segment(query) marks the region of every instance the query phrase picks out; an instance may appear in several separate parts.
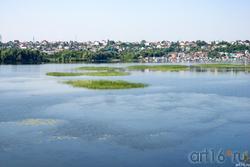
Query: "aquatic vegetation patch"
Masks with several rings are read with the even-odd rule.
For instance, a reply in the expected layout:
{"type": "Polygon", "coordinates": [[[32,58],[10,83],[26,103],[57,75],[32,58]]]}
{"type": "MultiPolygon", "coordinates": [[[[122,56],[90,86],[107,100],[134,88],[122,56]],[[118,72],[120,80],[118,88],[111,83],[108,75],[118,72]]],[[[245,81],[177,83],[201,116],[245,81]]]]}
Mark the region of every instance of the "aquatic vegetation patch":
{"type": "Polygon", "coordinates": [[[131,74],[127,72],[117,71],[101,71],[99,72],[92,72],[84,73],[84,75],[89,76],[125,76],[131,74]]]}
{"type": "Polygon", "coordinates": [[[139,88],[143,88],[147,86],[146,84],[140,83],[133,83],[125,81],[118,80],[114,81],[108,80],[76,80],[74,81],[67,81],[63,83],[65,83],[73,86],[74,87],[84,88],[93,89],[124,89],[139,88]]]}
{"type": "Polygon", "coordinates": [[[18,123],[18,124],[28,126],[37,126],[48,125],[50,126],[58,124],[60,122],[59,120],[51,119],[26,119],[24,120],[23,120],[19,122],[18,123]]]}
{"type": "Polygon", "coordinates": [[[147,70],[152,71],[181,71],[188,70],[189,68],[189,66],[181,65],[136,65],[134,66],[129,66],[128,69],[131,70],[138,70],[143,71],[147,70]]]}
{"type": "Polygon", "coordinates": [[[49,72],[47,73],[46,74],[46,75],[51,76],[61,77],[68,76],[81,76],[85,74],[86,73],[80,73],[66,72],[49,72]]]}
{"type": "Polygon", "coordinates": [[[196,67],[209,68],[249,68],[250,70],[250,65],[238,64],[197,64],[199,65],[195,65],[192,67],[196,67]]]}
{"type": "Polygon", "coordinates": [[[93,72],[79,73],[75,72],[77,73],[71,72],[50,72],[45,75],[58,77],[71,76],[125,76],[131,74],[127,72],[117,71],[99,71],[97,72],[93,72]]]}
{"type": "Polygon", "coordinates": [[[96,66],[86,66],[84,67],[79,67],[75,69],[79,70],[94,71],[109,71],[120,70],[123,68],[115,67],[110,67],[98,66],[100,67],[96,66]]]}

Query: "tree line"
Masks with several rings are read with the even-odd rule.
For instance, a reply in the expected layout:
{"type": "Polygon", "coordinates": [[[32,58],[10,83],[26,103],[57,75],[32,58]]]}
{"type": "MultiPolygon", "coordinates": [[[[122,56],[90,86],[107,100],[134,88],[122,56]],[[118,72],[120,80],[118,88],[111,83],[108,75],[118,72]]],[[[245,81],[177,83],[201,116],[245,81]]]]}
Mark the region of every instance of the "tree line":
{"type": "Polygon", "coordinates": [[[250,51],[250,46],[239,44],[232,44],[225,42],[220,43],[213,49],[206,47],[205,48],[202,46],[208,46],[206,42],[202,41],[197,41],[195,47],[191,47],[188,51],[182,49],[178,43],[174,43],[168,48],[148,48],[141,50],[140,47],[127,46],[126,45],[127,49],[120,51],[113,46],[115,44],[111,44],[104,48],[97,51],[85,50],[76,51],[72,50],[66,50],[55,53],[50,55],[40,51],[36,50],[25,49],[13,48],[0,48],[0,64],[30,64],[53,63],[64,63],[83,62],[87,62],[91,63],[94,62],[98,63],[105,62],[137,62],[140,58],[151,57],[159,57],[167,55],[172,52],[181,52],[190,53],[199,51],[203,51],[208,53],[208,57],[212,58],[221,56],[220,52],[226,52],[230,53],[239,52],[243,52],[246,50],[250,51]]]}
{"type": "Polygon", "coordinates": [[[45,62],[47,62],[46,58],[46,54],[41,52],[37,50],[18,49],[9,48],[5,49],[0,49],[0,64],[39,64],[45,62]]]}

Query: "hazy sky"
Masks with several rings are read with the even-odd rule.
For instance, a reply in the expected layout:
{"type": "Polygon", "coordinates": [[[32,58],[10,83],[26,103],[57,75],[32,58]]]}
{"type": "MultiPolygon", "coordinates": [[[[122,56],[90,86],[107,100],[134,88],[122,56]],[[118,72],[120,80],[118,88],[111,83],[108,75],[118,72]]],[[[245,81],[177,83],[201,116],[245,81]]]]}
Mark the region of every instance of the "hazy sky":
{"type": "Polygon", "coordinates": [[[232,40],[241,39],[243,40],[250,39],[250,0],[0,0],[0,33],[4,41],[18,39],[22,41],[31,41],[34,35],[36,40],[47,40],[51,41],[64,40],[76,40],[81,41],[109,39],[127,41],[139,41],[143,39],[151,41],[164,40],[209,40],[232,40]]]}

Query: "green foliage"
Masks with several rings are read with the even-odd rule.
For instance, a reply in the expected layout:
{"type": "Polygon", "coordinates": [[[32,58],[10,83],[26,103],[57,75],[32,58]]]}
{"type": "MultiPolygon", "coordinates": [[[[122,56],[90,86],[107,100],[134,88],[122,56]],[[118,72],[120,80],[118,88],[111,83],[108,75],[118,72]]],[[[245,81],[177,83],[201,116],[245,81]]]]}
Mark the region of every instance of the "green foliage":
{"type": "Polygon", "coordinates": [[[54,63],[64,63],[85,62],[90,63],[129,62],[137,62],[141,59],[148,57],[159,57],[166,56],[173,52],[184,52],[190,54],[200,51],[207,54],[209,58],[215,59],[216,58],[221,58],[224,52],[227,53],[232,53],[250,51],[250,46],[239,41],[234,43],[230,43],[223,41],[217,44],[215,42],[208,44],[204,41],[200,41],[192,42],[187,46],[181,46],[179,42],[172,42],[169,46],[165,46],[165,48],[158,48],[156,44],[153,43],[147,46],[144,40],[139,43],[120,43],[118,44],[113,41],[108,41],[108,44],[99,48],[97,47],[88,47],[83,50],[64,50],[50,55],[36,50],[18,49],[17,50],[18,46],[13,42],[9,42],[5,44],[1,42],[0,49],[0,64],[15,64],[19,63],[24,64],[37,64],[45,62],[54,63]]]}
{"type": "Polygon", "coordinates": [[[106,70],[111,71],[116,70],[120,70],[121,68],[114,67],[110,67],[98,66],[87,66],[83,67],[78,67],[77,70],[81,70],[94,71],[108,71],[106,70]]]}
{"type": "Polygon", "coordinates": [[[179,71],[188,70],[189,68],[188,66],[182,65],[136,65],[134,66],[129,66],[128,69],[133,70],[140,70],[145,71],[143,70],[156,71],[179,71]]]}
{"type": "Polygon", "coordinates": [[[208,57],[211,58],[220,58],[221,56],[218,51],[211,51],[209,52],[208,53],[208,57]]]}
{"type": "Polygon", "coordinates": [[[125,76],[130,74],[126,72],[114,71],[103,71],[101,72],[91,72],[81,73],[65,72],[50,72],[46,74],[49,76],[63,77],[66,76],[125,76]]]}
{"type": "Polygon", "coordinates": [[[73,80],[64,82],[65,83],[73,86],[74,87],[86,88],[91,89],[125,89],[138,88],[142,88],[147,86],[146,84],[138,83],[131,83],[126,81],[122,81],[118,80],[119,81],[102,80],[80,80],[72,81],[73,80]]]}
{"type": "Polygon", "coordinates": [[[135,62],[136,61],[138,57],[135,53],[130,52],[126,52],[122,54],[121,55],[121,61],[124,62],[135,62]]]}
{"type": "Polygon", "coordinates": [[[47,60],[45,58],[45,54],[36,50],[31,50],[13,49],[1,49],[0,52],[0,64],[35,64],[39,64],[43,62],[47,62],[47,60]]]}
{"type": "Polygon", "coordinates": [[[224,44],[223,47],[219,47],[214,50],[214,51],[221,52],[235,53],[236,52],[243,52],[247,50],[250,51],[250,46],[248,46],[241,44],[231,44],[226,42],[222,43],[224,44]]]}
{"type": "Polygon", "coordinates": [[[52,62],[62,63],[81,62],[111,62],[113,58],[114,59],[118,58],[118,54],[117,51],[115,51],[111,49],[112,50],[102,50],[95,52],[86,50],[84,51],[68,51],[70,50],[63,51],[56,53],[55,54],[50,56],[49,60],[52,62]]]}
{"type": "Polygon", "coordinates": [[[50,62],[61,63],[67,63],[76,62],[87,61],[88,57],[90,53],[87,51],[72,51],[67,50],[59,52],[58,52],[52,55],[48,55],[48,57],[46,58],[48,58],[50,62]]]}
{"type": "Polygon", "coordinates": [[[130,74],[130,73],[118,71],[107,71],[103,72],[93,72],[85,73],[86,76],[125,76],[130,74]]]}
{"type": "Polygon", "coordinates": [[[198,65],[193,66],[195,67],[210,68],[250,68],[250,65],[236,64],[200,64],[198,65]]]}
{"type": "Polygon", "coordinates": [[[202,41],[198,40],[197,42],[196,40],[196,45],[200,47],[205,46],[208,44],[204,41],[202,41]]]}
{"type": "Polygon", "coordinates": [[[68,76],[81,76],[86,74],[84,73],[80,73],[66,72],[49,72],[47,73],[46,74],[46,75],[51,76],[61,77],[68,76]]]}

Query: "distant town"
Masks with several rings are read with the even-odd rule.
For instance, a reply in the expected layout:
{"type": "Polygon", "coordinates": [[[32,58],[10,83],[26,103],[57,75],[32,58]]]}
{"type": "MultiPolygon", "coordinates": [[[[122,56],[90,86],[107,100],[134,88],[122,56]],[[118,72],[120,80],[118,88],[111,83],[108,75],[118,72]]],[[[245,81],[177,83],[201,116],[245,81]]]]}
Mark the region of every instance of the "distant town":
{"type": "Polygon", "coordinates": [[[139,42],[125,42],[109,40],[84,42],[70,41],[64,41],[50,42],[45,40],[41,41],[36,41],[22,42],[18,40],[15,40],[4,43],[0,42],[0,64],[30,63],[28,64],[37,63],[62,63],[85,62],[132,62],[155,63],[194,63],[225,62],[250,63],[250,40],[229,42],[225,41],[214,41],[210,42],[202,41],[176,41],[178,42],[166,41],[150,42],[143,40],[139,42]]]}

